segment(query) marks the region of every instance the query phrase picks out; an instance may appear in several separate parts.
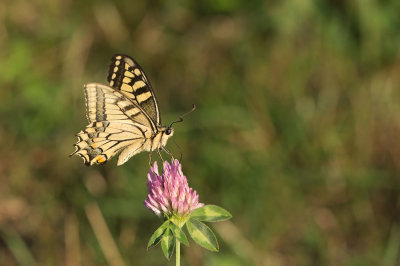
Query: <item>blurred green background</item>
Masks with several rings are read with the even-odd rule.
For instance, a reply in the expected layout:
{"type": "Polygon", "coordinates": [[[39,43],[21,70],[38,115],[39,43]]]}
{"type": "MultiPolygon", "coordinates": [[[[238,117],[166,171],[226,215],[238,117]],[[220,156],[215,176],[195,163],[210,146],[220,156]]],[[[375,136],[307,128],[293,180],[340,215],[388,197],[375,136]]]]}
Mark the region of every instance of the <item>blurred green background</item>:
{"type": "MultiPolygon", "coordinates": [[[[191,242],[190,248],[182,248],[183,265],[377,265],[390,266],[399,265],[400,239],[400,137],[400,2],[396,0],[375,1],[317,0],[259,1],[230,0],[182,1],[52,1],[2,0],[0,7],[0,265],[174,265],[165,259],[159,247],[146,251],[147,240],[162,222],[142,205],[147,193],[148,154],[142,153],[118,168],[115,159],[103,166],[85,167],[78,155],[68,159],[76,141],[75,134],[86,126],[83,84],[90,82],[105,82],[111,56],[115,53],[125,53],[135,58],[145,70],[157,95],[164,123],[168,124],[196,104],[198,109],[176,125],[174,138],[183,151],[183,169],[192,187],[198,191],[202,203],[221,205],[235,216],[230,221],[212,224],[220,243],[220,253],[207,252],[191,242]]],[[[170,141],[167,148],[179,157],[179,149],[170,141]]]]}

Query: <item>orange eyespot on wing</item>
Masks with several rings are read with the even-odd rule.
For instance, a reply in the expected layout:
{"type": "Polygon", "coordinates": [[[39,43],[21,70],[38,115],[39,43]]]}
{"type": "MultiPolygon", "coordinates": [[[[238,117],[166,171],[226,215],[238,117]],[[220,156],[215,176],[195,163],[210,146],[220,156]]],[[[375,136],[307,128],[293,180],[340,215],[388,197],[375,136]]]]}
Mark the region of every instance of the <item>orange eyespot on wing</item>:
{"type": "Polygon", "coordinates": [[[103,164],[107,161],[107,157],[105,155],[101,154],[102,155],[99,155],[93,159],[95,160],[97,164],[103,164]]]}

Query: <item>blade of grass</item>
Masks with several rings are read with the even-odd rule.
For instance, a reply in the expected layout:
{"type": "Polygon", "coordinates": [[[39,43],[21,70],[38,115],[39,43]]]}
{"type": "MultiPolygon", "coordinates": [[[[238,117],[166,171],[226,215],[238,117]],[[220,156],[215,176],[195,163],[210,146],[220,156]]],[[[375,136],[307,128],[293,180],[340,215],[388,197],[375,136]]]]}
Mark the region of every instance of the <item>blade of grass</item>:
{"type": "Polygon", "coordinates": [[[109,265],[114,266],[124,266],[125,264],[120,253],[116,244],[110,232],[102,214],[97,204],[91,203],[86,206],[86,214],[92,227],[96,237],[107,260],[109,265]]]}
{"type": "Polygon", "coordinates": [[[2,236],[3,239],[10,251],[13,255],[18,265],[26,266],[31,265],[37,265],[33,256],[28,247],[25,243],[24,241],[18,233],[12,229],[7,229],[7,233],[3,233],[2,236]]]}
{"type": "Polygon", "coordinates": [[[65,265],[68,266],[74,266],[81,265],[80,241],[79,234],[79,227],[78,220],[75,214],[76,213],[70,213],[69,215],[68,213],[65,223],[65,230],[64,228],[65,234],[65,265]]]}

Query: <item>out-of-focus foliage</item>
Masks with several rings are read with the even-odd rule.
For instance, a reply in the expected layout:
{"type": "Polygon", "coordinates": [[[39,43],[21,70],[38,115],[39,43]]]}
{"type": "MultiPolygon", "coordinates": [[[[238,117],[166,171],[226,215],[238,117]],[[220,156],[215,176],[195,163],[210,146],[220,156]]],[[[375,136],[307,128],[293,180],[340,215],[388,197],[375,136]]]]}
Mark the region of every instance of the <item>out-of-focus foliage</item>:
{"type": "MultiPolygon", "coordinates": [[[[68,158],[77,132],[86,126],[82,84],[89,82],[105,82],[110,58],[115,53],[126,53],[137,59],[147,73],[158,97],[164,123],[168,124],[196,104],[198,109],[175,127],[175,139],[183,154],[183,169],[191,186],[199,192],[201,202],[222,206],[233,214],[232,220],[213,225],[220,243],[220,253],[207,252],[194,244],[182,248],[183,265],[398,265],[400,246],[399,202],[400,188],[400,2],[396,0],[375,1],[315,0],[261,1],[228,0],[202,1],[52,1],[2,0],[0,7],[0,265],[167,265],[159,248],[146,250],[148,239],[161,222],[142,205],[146,195],[147,154],[138,155],[119,168],[115,159],[103,166],[85,167],[79,157],[68,158]]],[[[179,149],[170,141],[168,148],[179,157],[179,149]]]]}

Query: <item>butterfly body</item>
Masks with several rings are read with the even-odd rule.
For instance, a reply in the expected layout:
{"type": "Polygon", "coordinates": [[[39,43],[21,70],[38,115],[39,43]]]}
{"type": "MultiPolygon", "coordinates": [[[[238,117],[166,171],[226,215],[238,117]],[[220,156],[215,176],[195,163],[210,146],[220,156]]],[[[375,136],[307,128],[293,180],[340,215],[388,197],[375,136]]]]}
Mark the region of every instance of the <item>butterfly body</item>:
{"type": "Polygon", "coordinates": [[[108,79],[110,86],[98,83],[89,83],[84,86],[86,105],[86,113],[89,125],[77,134],[78,141],[75,145],[76,151],[71,155],[76,154],[83,158],[85,165],[102,164],[120,152],[117,165],[121,165],[133,156],[143,151],[150,152],[164,148],[168,140],[173,134],[173,128],[161,126],[161,119],[154,93],[149,82],[140,66],[131,58],[125,55],[115,55],[112,60],[108,79]]]}

